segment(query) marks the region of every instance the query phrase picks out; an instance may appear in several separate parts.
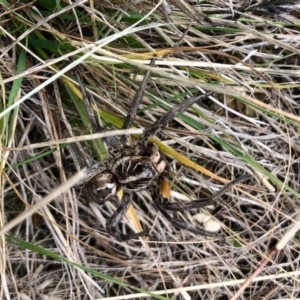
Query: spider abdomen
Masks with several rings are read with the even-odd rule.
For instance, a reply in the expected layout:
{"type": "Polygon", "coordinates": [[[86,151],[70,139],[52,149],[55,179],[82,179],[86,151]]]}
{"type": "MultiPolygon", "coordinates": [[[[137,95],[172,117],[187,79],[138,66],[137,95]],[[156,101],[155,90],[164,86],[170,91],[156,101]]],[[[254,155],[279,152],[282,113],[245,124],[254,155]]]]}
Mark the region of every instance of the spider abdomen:
{"type": "Polygon", "coordinates": [[[116,161],[113,167],[112,171],[116,178],[119,183],[123,185],[126,190],[134,191],[138,191],[147,188],[159,174],[151,159],[149,157],[137,156],[127,156],[116,161]]]}

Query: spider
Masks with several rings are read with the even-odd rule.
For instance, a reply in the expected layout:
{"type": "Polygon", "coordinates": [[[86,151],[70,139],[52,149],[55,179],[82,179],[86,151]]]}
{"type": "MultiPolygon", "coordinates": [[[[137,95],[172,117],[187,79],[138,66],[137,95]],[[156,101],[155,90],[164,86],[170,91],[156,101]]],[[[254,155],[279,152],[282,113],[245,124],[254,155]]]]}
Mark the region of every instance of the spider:
{"type": "MultiPolygon", "coordinates": [[[[77,188],[80,188],[84,194],[100,205],[112,199],[121,198],[122,202],[106,224],[106,229],[107,233],[120,241],[127,241],[133,238],[147,235],[147,232],[143,231],[138,233],[124,234],[117,230],[117,226],[127,211],[132,202],[132,194],[146,189],[150,194],[157,208],[170,223],[177,229],[182,229],[187,230],[196,234],[216,237],[217,234],[197,227],[187,222],[179,216],[176,212],[204,207],[211,204],[214,200],[218,198],[232,185],[241,180],[241,178],[236,179],[228,184],[213,197],[193,201],[189,203],[172,203],[169,201],[170,195],[170,187],[166,179],[168,174],[167,169],[167,163],[159,151],[158,146],[148,140],[160,131],[169,122],[196,102],[201,101],[213,94],[209,92],[203,95],[189,99],[177,105],[169,111],[145,130],[138,140],[132,142],[130,136],[123,136],[121,139],[121,146],[118,146],[115,140],[110,138],[106,138],[105,142],[115,149],[111,154],[111,158],[97,163],[88,168],[87,175],[84,179],[77,184],[77,188]]],[[[150,72],[148,71],[135,95],[129,112],[124,122],[123,129],[128,129],[132,125],[143,94],[144,90],[149,78],[150,72]]],[[[83,96],[84,102],[92,125],[96,130],[101,131],[105,130],[99,124],[91,107],[89,98],[81,80],[80,76],[77,75],[83,96]]],[[[154,66],[154,59],[149,65],[154,66]]]]}

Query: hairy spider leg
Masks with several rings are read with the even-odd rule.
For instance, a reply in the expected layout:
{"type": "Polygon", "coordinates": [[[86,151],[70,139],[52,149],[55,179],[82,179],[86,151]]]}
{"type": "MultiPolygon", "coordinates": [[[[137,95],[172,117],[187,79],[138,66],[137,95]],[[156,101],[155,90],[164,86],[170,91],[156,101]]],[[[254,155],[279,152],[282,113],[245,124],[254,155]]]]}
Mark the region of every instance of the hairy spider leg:
{"type": "Polygon", "coordinates": [[[173,203],[169,202],[167,198],[163,197],[164,200],[161,202],[161,206],[166,210],[171,211],[178,211],[195,209],[203,207],[210,205],[215,201],[216,201],[223,196],[228,189],[234,185],[250,177],[248,176],[250,175],[244,175],[228,183],[219,191],[215,194],[210,197],[191,201],[192,202],[178,203],[173,203]]]}
{"type": "MultiPolygon", "coordinates": [[[[137,111],[141,102],[142,98],[143,97],[145,88],[149,80],[150,75],[151,71],[149,69],[144,76],[144,78],[139,88],[136,92],[131,104],[130,110],[127,115],[124,121],[124,123],[122,128],[125,129],[129,129],[132,125],[135,119],[137,111]]],[[[126,146],[130,146],[132,144],[130,139],[128,135],[124,135],[121,139],[122,143],[125,143],[126,146]]],[[[149,66],[153,68],[156,59],[152,59],[149,66]]]]}
{"type": "MultiPolygon", "coordinates": [[[[223,239],[223,237],[219,236],[217,233],[208,231],[195,226],[189,223],[182,218],[175,212],[171,214],[165,209],[164,204],[165,202],[169,202],[170,194],[170,187],[168,183],[163,179],[159,186],[155,186],[152,191],[151,196],[155,204],[158,209],[167,220],[171,223],[174,228],[181,230],[186,230],[195,234],[216,237],[223,239]]],[[[212,203],[210,200],[209,203],[205,201],[205,205],[197,206],[202,207],[212,203]]]]}
{"type": "Polygon", "coordinates": [[[117,209],[107,222],[106,225],[106,230],[108,234],[114,237],[118,240],[123,242],[136,238],[148,235],[147,231],[144,231],[136,233],[128,234],[124,234],[117,230],[116,227],[127,212],[132,202],[132,197],[128,193],[124,193],[122,189],[118,194],[119,199],[122,198],[122,202],[118,207],[117,209]]]}
{"type": "Polygon", "coordinates": [[[159,132],[168,122],[172,120],[180,113],[181,113],[190,107],[190,106],[199,101],[202,101],[214,93],[211,91],[203,95],[195,97],[193,97],[181,103],[173,108],[159,119],[155,122],[153,124],[151,127],[147,128],[141,136],[139,142],[141,147],[144,147],[145,144],[151,136],[153,136],[159,132]]]}
{"type": "Polygon", "coordinates": [[[174,212],[194,209],[198,209],[213,204],[215,200],[219,198],[231,187],[239,182],[243,181],[249,177],[249,175],[244,175],[225,185],[219,192],[214,195],[210,197],[183,203],[170,203],[170,187],[168,182],[164,180],[160,183],[160,187],[153,190],[152,194],[152,198],[156,205],[159,210],[164,216],[175,228],[179,229],[183,229],[191,232],[197,234],[201,234],[203,235],[224,238],[213,232],[211,232],[197,227],[192,225],[181,218],[176,214],[171,215],[168,211],[174,212]]]}

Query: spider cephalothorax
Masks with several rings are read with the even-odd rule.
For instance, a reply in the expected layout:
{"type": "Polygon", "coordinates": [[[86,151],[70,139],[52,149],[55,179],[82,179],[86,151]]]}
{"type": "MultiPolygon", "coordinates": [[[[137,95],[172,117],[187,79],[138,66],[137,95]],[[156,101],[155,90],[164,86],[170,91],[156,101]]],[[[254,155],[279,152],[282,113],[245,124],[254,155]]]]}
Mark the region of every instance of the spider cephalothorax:
{"type": "Polygon", "coordinates": [[[117,180],[123,187],[125,191],[140,191],[149,187],[153,181],[157,179],[164,170],[166,164],[164,160],[160,160],[160,154],[156,145],[152,144],[153,148],[155,148],[152,153],[148,153],[144,151],[139,155],[135,155],[127,156],[121,158],[115,162],[112,168],[112,172],[115,176],[117,180]]]}
{"type": "MultiPolygon", "coordinates": [[[[122,202],[111,218],[107,221],[106,228],[107,232],[119,240],[125,241],[134,237],[145,235],[145,232],[134,234],[126,235],[118,231],[116,228],[119,222],[128,209],[132,201],[132,194],[143,190],[147,190],[151,196],[157,208],[172,224],[176,229],[184,229],[197,234],[212,236],[216,236],[215,233],[204,230],[186,222],[175,212],[189,209],[193,209],[203,207],[211,204],[213,198],[202,199],[186,203],[173,203],[169,202],[169,192],[170,188],[166,179],[168,166],[158,149],[157,145],[148,140],[158,132],[170,121],[179,114],[196,102],[207,98],[212,92],[206,94],[189,99],[173,108],[145,130],[138,140],[132,142],[131,138],[127,136],[120,139],[121,146],[117,146],[116,142],[112,140],[105,141],[113,147],[111,158],[105,161],[99,162],[91,166],[85,179],[78,183],[78,188],[81,188],[89,199],[99,204],[101,204],[113,198],[118,200],[119,191],[122,191],[122,202]]],[[[139,90],[138,90],[131,106],[131,109],[125,120],[123,128],[128,129],[132,124],[150,73],[148,71],[139,90]]],[[[99,131],[104,129],[98,124],[90,106],[86,92],[79,77],[78,79],[82,88],[83,96],[86,102],[87,110],[93,126],[99,131]]],[[[221,196],[229,185],[235,184],[234,180],[222,190],[216,194],[216,198],[221,196]]],[[[150,63],[153,67],[154,60],[150,63]]]]}

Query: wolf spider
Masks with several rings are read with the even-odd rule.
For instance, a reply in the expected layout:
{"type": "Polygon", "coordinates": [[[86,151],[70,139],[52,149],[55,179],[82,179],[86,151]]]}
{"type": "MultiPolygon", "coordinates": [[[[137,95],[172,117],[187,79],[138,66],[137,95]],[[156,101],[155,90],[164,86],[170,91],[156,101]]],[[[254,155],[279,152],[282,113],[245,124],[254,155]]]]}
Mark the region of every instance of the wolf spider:
{"type": "MultiPolygon", "coordinates": [[[[191,98],[186,101],[179,104],[169,111],[145,130],[138,140],[132,142],[130,136],[125,136],[121,137],[121,146],[118,147],[115,140],[110,138],[105,138],[105,142],[117,150],[112,151],[110,159],[96,163],[89,168],[87,172],[87,176],[77,185],[85,194],[98,204],[102,204],[114,198],[121,198],[122,202],[106,224],[106,232],[120,241],[126,241],[138,237],[147,235],[146,231],[130,234],[123,234],[116,229],[118,224],[127,211],[132,202],[132,194],[144,190],[148,190],[157,208],[172,225],[177,229],[184,229],[196,234],[217,237],[216,233],[204,230],[188,223],[177,215],[176,212],[180,211],[200,208],[212,204],[213,201],[219,197],[231,186],[241,179],[239,178],[229,183],[220,191],[212,197],[193,201],[188,203],[173,203],[169,202],[170,194],[170,187],[165,178],[169,173],[166,171],[167,163],[160,153],[157,145],[148,140],[160,131],[168,122],[172,120],[180,113],[184,111],[197,102],[205,99],[213,93],[209,92],[201,96],[191,98]],[[119,191],[122,191],[122,197],[117,196],[119,191]],[[169,213],[173,211],[173,215],[169,213]]],[[[123,129],[128,129],[132,125],[146,85],[147,84],[150,72],[148,71],[145,76],[143,81],[134,98],[129,112],[124,122],[123,129]]],[[[77,76],[82,91],[83,97],[92,126],[99,131],[104,131],[97,121],[91,106],[80,76],[77,76]]],[[[154,66],[154,60],[152,60],[150,65],[154,66]]]]}

